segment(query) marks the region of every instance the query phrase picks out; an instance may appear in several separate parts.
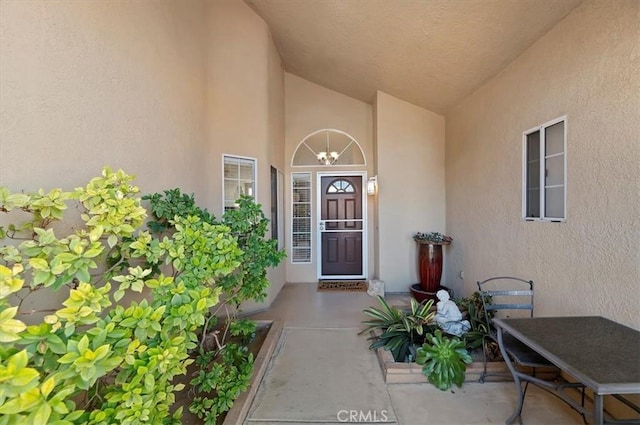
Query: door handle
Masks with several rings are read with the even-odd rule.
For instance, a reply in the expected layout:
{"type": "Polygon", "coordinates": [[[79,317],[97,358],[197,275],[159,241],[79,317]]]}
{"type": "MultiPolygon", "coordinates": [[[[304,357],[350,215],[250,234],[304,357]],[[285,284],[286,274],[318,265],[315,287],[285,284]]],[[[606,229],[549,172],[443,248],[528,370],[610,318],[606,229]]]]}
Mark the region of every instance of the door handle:
{"type": "Polygon", "coordinates": [[[324,221],[320,221],[319,224],[319,229],[320,231],[324,231],[325,229],[325,223],[324,221]]]}

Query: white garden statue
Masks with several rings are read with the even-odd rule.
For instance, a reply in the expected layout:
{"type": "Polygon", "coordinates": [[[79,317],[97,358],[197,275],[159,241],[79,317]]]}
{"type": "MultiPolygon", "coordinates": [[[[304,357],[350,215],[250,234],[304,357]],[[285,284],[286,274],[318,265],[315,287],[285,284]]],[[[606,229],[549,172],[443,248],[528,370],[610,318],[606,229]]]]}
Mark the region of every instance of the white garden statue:
{"type": "Polygon", "coordinates": [[[435,294],[439,300],[437,304],[437,313],[435,316],[435,320],[439,327],[446,333],[451,334],[456,336],[460,336],[471,329],[470,323],[466,320],[462,320],[462,314],[456,304],[452,301],[450,299],[449,293],[445,290],[440,290],[435,294]]]}

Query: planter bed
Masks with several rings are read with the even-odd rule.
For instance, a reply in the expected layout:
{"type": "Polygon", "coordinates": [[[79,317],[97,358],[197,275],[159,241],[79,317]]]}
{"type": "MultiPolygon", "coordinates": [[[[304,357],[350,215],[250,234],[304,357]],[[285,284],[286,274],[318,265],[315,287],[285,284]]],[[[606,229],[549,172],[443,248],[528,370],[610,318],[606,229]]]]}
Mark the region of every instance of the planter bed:
{"type": "MultiPolygon", "coordinates": [[[[427,377],[422,374],[422,367],[414,362],[413,363],[395,362],[391,353],[381,348],[377,348],[376,353],[386,383],[394,384],[417,383],[428,383],[427,377]]],[[[504,362],[488,362],[487,367],[488,373],[500,373],[500,376],[490,376],[485,380],[490,382],[507,381],[512,380],[508,369],[504,362]]],[[[467,366],[465,380],[465,382],[478,382],[481,373],[483,369],[483,363],[481,362],[474,362],[467,366]]]]}
{"type": "MultiPolygon", "coordinates": [[[[377,348],[376,354],[386,383],[394,384],[417,383],[428,383],[428,378],[422,372],[422,367],[416,363],[395,362],[392,353],[381,348],[377,348]]],[[[502,382],[513,381],[505,361],[499,361],[497,362],[489,362],[487,365],[487,371],[490,375],[485,378],[485,382],[502,382]]],[[[479,382],[483,369],[483,362],[480,360],[467,365],[465,376],[465,382],[479,382]]],[[[542,379],[552,378],[555,374],[551,372],[538,371],[538,376],[542,379]]],[[[526,367],[521,370],[526,371],[526,367]]]]}
{"type": "Polygon", "coordinates": [[[282,332],[283,326],[282,322],[278,321],[271,321],[257,320],[258,326],[267,323],[271,323],[270,329],[260,349],[255,357],[254,364],[254,368],[248,389],[239,396],[235,401],[233,406],[227,413],[223,425],[243,425],[254,397],[265,373],[270,360],[282,332]]]}
{"type": "MultiPolygon", "coordinates": [[[[242,425],[246,418],[248,411],[263,377],[270,359],[274,351],[281,334],[283,327],[282,322],[278,321],[264,320],[256,320],[257,328],[269,328],[265,336],[263,333],[263,341],[256,341],[256,348],[250,348],[250,351],[254,353],[254,362],[253,371],[248,388],[245,392],[241,393],[234,403],[231,409],[219,417],[217,423],[220,425],[242,425]]],[[[181,392],[176,395],[176,402],[175,407],[182,406],[183,410],[182,425],[202,425],[204,421],[188,411],[191,400],[189,393],[190,386],[189,382],[193,377],[189,374],[179,377],[179,381],[188,386],[181,392]]]]}

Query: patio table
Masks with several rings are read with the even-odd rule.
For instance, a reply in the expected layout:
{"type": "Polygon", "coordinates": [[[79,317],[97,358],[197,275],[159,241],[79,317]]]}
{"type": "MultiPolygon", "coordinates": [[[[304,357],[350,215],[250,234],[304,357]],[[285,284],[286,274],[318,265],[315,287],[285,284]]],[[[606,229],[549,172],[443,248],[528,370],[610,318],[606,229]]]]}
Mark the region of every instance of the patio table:
{"type": "MultiPolygon", "coordinates": [[[[612,395],[640,414],[640,407],[619,395],[624,394],[640,394],[640,332],[605,318],[593,316],[584,317],[549,317],[493,319],[497,329],[500,348],[518,389],[519,403],[513,415],[507,421],[508,425],[520,416],[524,399],[522,392],[521,381],[528,381],[554,392],[564,401],[580,413],[591,417],[596,425],[605,423],[603,396],[612,395]],[[546,358],[552,363],[576,379],[578,383],[561,383],[545,381],[533,376],[518,371],[505,353],[503,345],[503,332],[510,334],[546,358]],[[568,395],[567,388],[585,388],[593,390],[593,411],[589,410],[568,395]]],[[[631,419],[624,423],[640,423],[639,419],[631,419]]],[[[620,422],[606,418],[608,423],[620,422]]]]}

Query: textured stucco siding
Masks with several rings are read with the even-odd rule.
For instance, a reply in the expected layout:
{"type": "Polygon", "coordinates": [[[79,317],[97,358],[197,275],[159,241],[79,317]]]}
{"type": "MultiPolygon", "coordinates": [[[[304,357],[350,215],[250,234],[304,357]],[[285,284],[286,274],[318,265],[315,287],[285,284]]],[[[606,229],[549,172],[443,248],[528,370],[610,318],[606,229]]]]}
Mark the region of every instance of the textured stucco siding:
{"type": "Polygon", "coordinates": [[[447,228],[455,240],[448,253],[447,270],[449,277],[464,271],[464,280],[456,279],[455,286],[467,295],[475,289],[475,282],[495,275],[516,275],[536,281],[536,315],[601,315],[640,329],[640,79],[640,2],[630,1],[588,1],[575,10],[498,75],[447,114],[446,145],[447,228]],[[563,223],[524,222],[521,217],[522,187],[522,132],[562,115],[567,115],[567,220],[563,223]]]}
{"type": "MultiPolygon", "coordinates": [[[[222,159],[224,154],[252,158],[257,161],[257,200],[262,206],[266,216],[271,217],[270,166],[283,169],[284,129],[284,74],[279,57],[267,26],[244,2],[233,0],[207,1],[206,48],[206,71],[207,93],[204,111],[207,133],[206,151],[191,153],[195,156],[202,155],[206,164],[207,176],[207,204],[218,217],[223,213],[222,189],[223,185],[222,159]]],[[[246,312],[264,308],[272,302],[284,283],[285,267],[283,262],[278,268],[268,270],[271,284],[265,304],[248,303],[242,307],[246,312]]]]}
{"type": "MultiPolygon", "coordinates": [[[[75,188],[99,173],[105,164],[136,175],[143,194],[178,187],[187,193],[195,193],[198,202],[219,216],[222,210],[222,153],[253,157],[258,160],[258,200],[270,217],[270,166],[284,168],[284,75],[280,59],[266,24],[242,2],[233,0],[147,1],[25,1],[1,0],[0,5],[0,183],[16,191],[52,187],[75,188]]],[[[284,282],[284,265],[269,273],[272,283],[267,303],[272,301],[284,282]]],[[[250,305],[248,309],[261,308],[265,305],[250,305]]]]}
{"type": "Polygon", "coordinates": [[[175,1],[133,2],[3,1],[0,6],[0,183],[16,190],[34,190],[40,187],[61,187],[70,189],[99,174],[105,164],[138,175],[137,182],[145,193],[178,186],[187,191],[202,192],[204,164],[198,153],[205,148],[203,108],[205,96],[204,49],[204,2],[190,1],[188,7],[175,1]]]}
{"type": "MultiPolygon", "coordinates": [[[[257,201],[261,204],[266,215],[271,217],[270,169],[272,165],[282,171],[284,166],[284,74],[279,56],[266,23],[241,1],[231,0],[207,1],[206,59],[207,63],[207,95],[205,113],[205,120],[207,124],[207,148],[205,152],[208,174],[208,201],[216,215],[222,214],[222,155],[226,154],[254,158],[257,162],[257,201]]],[[[285,261],[278,268],[268,270],[271,284],[265,304],[248,303],[242,307],[245,312],[262,309],[269,305],[279,292],[285,280],[285,261]]]]}
{"type": "MultiPolygon", "coordinates": [[[[378,220],[379,278],[385,282],[385,290],[392,292],[408,292],[411,285],[418,282],[418,246],[411,237],[415,232],[445,231],[445,175],[444,164],[445,146],[445,120],[443,116],[378,91],[376,102],[377,171],[379,180],[379,189],[377,210],[378,220]]],[[[448,285],[449,278],[443,272],[442,285],[448,285]]]]}

